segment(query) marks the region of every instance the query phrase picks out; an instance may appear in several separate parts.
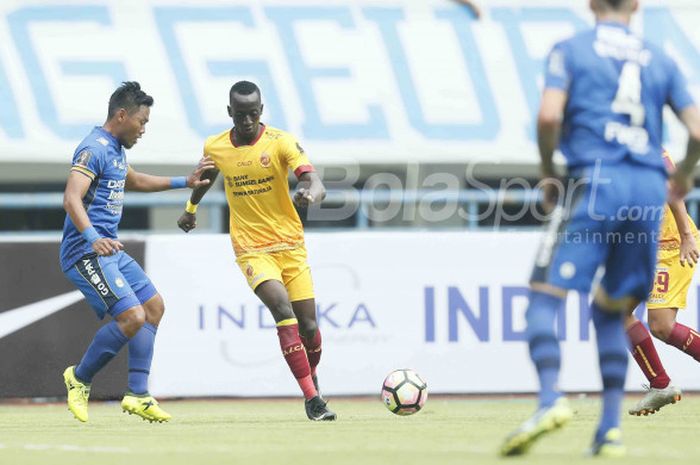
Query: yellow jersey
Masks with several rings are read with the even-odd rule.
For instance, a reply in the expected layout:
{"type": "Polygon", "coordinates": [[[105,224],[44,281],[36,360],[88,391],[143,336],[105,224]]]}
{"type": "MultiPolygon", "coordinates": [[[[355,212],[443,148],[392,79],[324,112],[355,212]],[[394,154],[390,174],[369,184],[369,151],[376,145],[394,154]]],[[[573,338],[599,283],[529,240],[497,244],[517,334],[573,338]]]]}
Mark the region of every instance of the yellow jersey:
{"type": "MultiPolygon", "coordinates": [[[[680,234],[674,216],[667,202],[664,207],[664,210],[660,232],[659,243],[659,254],[669,255],[678,254],[680,246],[680,234]]],[[[663,156],[666,166],[669,171],[673,171],[675,165],[668,152],[664,151],[663,156]]],[[[688,220],[690,228],[697,240],[698,232],[697,227],[689,215],[688,220]]]]}
{"type": "Polygon", "coordinates": [[[294,249],[304,245],[303,226],[289,194],[288,170],[292,169],[298,178],[305,172],[312,172],[313,168],[303,150],[293,136],[281,130],[263,125],[261,133],[250,145],[240,146],[235,145],[233,129],[208,137],[205,142],[204,154],[212,159],[224,179],[226,195],[230,211],[230,235],[236,255],[294,249]]]}

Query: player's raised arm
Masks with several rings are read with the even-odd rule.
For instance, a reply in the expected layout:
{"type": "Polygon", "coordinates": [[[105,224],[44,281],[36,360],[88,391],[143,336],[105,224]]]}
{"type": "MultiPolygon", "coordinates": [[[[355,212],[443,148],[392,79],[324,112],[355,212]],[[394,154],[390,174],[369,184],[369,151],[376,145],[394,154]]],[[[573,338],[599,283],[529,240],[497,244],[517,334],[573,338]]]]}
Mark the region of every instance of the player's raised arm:
{"type": "Polygon", "coordinates": [[[210,159],[202,159],[196,169],[190,175],[186,176],[172,177],[151,175],[134,170],[130,165],[129,167],[125,186],[127,190],[143,192],[155,192],[188,187],[194,189],[209,184],[210,180],[201,178],[203,173],[215,167],[213,163],[210,159]]]}
{"type": "Polygon", "coordinates": [[[185,211],[177,221],[178,227],[185,232],[189,232],[196,227],[196,213],[199,203],[216,179],[220,171],[215,168],[214,162],[208,157],[204,156],[200,161],[199,167],[206,166],[205,170],[201,172],[200,178],[202,183],[194,188],[188,201],[185,207],[185,211]]]}
{"type": "Polygon", "coordinates": [[[86,241],[91,244],[92,248],[97,254],[102,256],[111,255],[119,250],[123,250],[123,244],[116,240],[100,236],[91,223],[83,203],[83,200],[91,184],[92,180],[80,171],[74,170],[69,174],[64,194],[63,206],[73,223],[86,241]]]}

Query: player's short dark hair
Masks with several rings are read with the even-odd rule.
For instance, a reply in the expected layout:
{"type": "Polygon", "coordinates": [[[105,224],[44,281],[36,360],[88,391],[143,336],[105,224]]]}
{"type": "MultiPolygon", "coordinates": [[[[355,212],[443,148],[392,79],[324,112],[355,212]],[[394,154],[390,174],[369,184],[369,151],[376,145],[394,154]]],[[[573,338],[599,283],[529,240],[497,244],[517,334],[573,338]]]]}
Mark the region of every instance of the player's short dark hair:
{"type": "Polygon", "coordinates": [[[231,87],[230,92],[230,97],[235,93],[241,95],[248,95],[256,93],[261,96],[260,88],[254,83],[246,80],[237,82],[231,87]]]}
{"type": "Polygon", "coordinates": [[[130,114],[136,111],[142,105],[149,107],[153,105],[154,101],[152,97],[144,92],[141,88],[139,83],[135,81],[122,82],[122,85],[116,89],[110,97],[108,111],[108,120],[115,116],[119,109],[124,108],[130,114]]]}
{"type": "Polygon", "coordinates": [[[619,10],[629,2],[629,0],[603,0],[611,9],[615,10],[619,10]]]}

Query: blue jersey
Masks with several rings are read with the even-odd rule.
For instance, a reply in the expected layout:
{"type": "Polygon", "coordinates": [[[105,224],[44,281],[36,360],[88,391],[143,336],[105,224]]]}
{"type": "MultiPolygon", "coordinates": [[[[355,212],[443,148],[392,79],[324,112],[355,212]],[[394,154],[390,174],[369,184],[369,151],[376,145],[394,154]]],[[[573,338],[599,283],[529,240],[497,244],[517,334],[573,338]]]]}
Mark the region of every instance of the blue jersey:
{"type": "MultiPolygon", "coordinates": [[[[83,199],[83,203],[91,223],[100,236],[116,239],[118,227],[122,214],[124,191],[128,167],[124,149],[115,137],[101,127],[95,127],[92,131],[78,146],[73,156],[71,171],[76,171],[90,178],[92,182],[83,199]]],[[[93,251],[91,245],[86,242],[67,214],[66,215],[60,249],[60,261],[62,270],[67,270],[81,257],[93,251]]]]}
{"type": "Polygon", "coordinates": [[[603,163],[614,163],[627,160],[664,169],[662,157],[662,112],[664,105],[669,104],[676,113],[693,104],[684,79],[675,62],[659,48],[633,35],[627,27],[619,23],[599,22],[594,29],[583,32],[555,45],[548,59],[545,82],[545,88],[563,89],[568,95],[560,141],[560,149],[566,158],[569,168],[589,166],[599,160],[603,163]]]}

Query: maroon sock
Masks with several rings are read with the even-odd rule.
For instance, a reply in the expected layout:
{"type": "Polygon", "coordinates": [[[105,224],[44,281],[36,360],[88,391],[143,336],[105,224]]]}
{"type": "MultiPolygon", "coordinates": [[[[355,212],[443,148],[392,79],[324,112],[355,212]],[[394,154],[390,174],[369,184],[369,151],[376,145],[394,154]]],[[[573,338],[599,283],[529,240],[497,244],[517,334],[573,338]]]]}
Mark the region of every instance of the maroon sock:
{"type": "Polygon", "coordinates": [[[639,320],[627,329],[627,334],[631,343],[631,350],[634,358],[648,380],[652,388],[661,389],[665,388],[670,384],[670,379],[665,371],[654,345],[651,335],[645,326],[639,320]]]}
{"type": "Polygon", "coordinates": [[[316,329],[314,336],[310,339],[302,337],[301,338],[305,348],[312,376],[316,374],[316,368],[320,361],[322,350],[322,340],[320,330],[316,329]]]}
{"type": "Polygon", "coordinates": [[[317,395],[311,376],[309,362],[298,332],[298,324],[287,324],[289,325],[278,326],[277,331],[283,355],[299,385],[306,399],[311,399],[317,395]]]}
{"type": "Polygon", "coordinates": [[[696,331],[679,323],[675,323],[670,335],[666,342],[671,345],[681,350],[700,362],[700,334],[696,331]]]}

